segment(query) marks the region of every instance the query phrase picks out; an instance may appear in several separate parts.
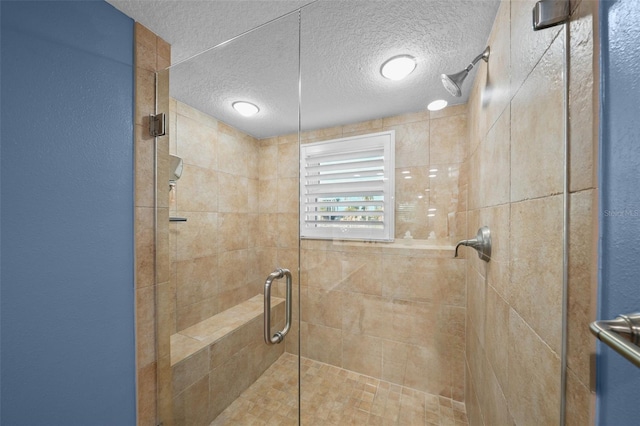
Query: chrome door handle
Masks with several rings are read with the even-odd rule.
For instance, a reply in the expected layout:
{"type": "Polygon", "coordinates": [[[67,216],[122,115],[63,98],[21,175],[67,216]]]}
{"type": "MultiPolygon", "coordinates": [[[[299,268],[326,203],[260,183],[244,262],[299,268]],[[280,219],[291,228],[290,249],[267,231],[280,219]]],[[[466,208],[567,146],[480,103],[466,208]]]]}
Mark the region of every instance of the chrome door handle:
{"type": "Polygon", "coordinates": [[[640,313],[633,313],[631,314],[621,315],[613,320],[605,320],[592,322],[590,325],[591,332],[600,340],[609,346],[636,366],[640,368],[640,347],[637,345],[640,344],[640,313]]]}
{"type": "Polygon", "coordinates": [[[286,335],[289,331],[291,326],[292,275],[288,269],[278,268],[267,277],[264,290],[264,337],[265,343],[269,345],[281,343],[286,335]],[[271,330],[271,287],[274,280],[282,278],[282,277],[286,277],[286,288],[285,311],[286,321],[284,329],[275,333],[273,336],[270,336],[271,330]]]}

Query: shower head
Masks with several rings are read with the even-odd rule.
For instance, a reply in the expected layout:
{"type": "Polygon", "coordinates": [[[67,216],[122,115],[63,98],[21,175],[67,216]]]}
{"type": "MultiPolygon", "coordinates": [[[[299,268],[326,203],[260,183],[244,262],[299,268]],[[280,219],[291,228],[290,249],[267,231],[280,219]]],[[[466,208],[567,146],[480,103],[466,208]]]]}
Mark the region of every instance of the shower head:
{"type": "Polygon", "coordinates": [[[462,85],[469,72],[466,69],[458,73],[450,75],[444,74],[441,75],[441,79],[444,86],[447,91],[454,96],[459,97],[462,95],[461,88],[462,85]]]}
{"type": "Polygon", "coordinates": [[[471,62],[465,69],[460,72],[453,74],[448,75],[446,74],[441,74],[441,80],[446,90],[452,95],[456,97],[461,97],[462,93],[461,88],[464,81],[468,75],[471,70],[479,60],[483,60],[487,63],[490,53],[490,48],[486,46],[486,49],[471,62]]]}

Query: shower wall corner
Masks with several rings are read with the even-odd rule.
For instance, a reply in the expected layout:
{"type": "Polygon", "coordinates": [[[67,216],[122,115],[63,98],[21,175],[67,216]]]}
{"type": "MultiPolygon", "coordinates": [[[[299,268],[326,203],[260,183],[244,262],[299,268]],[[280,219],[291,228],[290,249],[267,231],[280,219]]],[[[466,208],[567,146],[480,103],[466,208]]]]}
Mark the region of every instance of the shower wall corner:
{"type": "Polygon", "coordinates": [[[153,137],[149,135],[149,116],[161,112],[169,113],[168,86],[168,73],[157,72],[168,67],[172,58],[170,45],[141,24],[135,23],[135,126],[134,149],[135,199],[135,264],[137,405],[138,425],[173,424],[171,392],[171,378],[168,319],[175,304],[171,303],[172,297],[170,274],[169,241],[169,193],[164,182],[168,182],[169,136],[153,137]],[[163,311],[162,316],[156,314],[163,311]]]}

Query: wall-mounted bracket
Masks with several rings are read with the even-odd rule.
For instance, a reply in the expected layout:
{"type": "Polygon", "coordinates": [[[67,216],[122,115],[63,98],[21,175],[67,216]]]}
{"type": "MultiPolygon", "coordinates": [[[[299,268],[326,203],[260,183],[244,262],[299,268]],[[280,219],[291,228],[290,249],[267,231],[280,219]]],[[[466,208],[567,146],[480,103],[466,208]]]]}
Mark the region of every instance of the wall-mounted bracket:
{"type": "Polygon", "coordinates": [[[595,321],[590,324],[590,330],[596,337],[638,367],[640,367],[640,330],[640,313],[631,313],[624,315],[620,315],[614,320],[595,321]]]}
{"type": "Polygon", "coordinates": [[[571,10],[570,5],[570,0],[541,0],[536,3],[533,10],[533,30],[536,31],[540,30],[564,23],[569,19],[571,10]]]}
{"type": "Polygon", "coordinates": [[[149,132],[151,137],[163,136],[166,134],[165,121],[165,113],[161,113],[156,115],[149,115],[149,132]]]}

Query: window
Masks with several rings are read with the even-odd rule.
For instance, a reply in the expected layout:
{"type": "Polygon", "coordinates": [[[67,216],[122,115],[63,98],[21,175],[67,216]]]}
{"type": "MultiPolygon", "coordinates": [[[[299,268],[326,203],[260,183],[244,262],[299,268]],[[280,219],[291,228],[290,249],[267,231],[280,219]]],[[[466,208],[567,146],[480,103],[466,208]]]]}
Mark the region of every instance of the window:
{"type": "Polygon", "coordinates": [[[395,130],[379,133],[302,145],[300,150],[301,172],[300,238],[313,239],[365,240],[378,241],[393,241],[394,233],[394,177],[395,171],[394,158],[395,130]]]}

